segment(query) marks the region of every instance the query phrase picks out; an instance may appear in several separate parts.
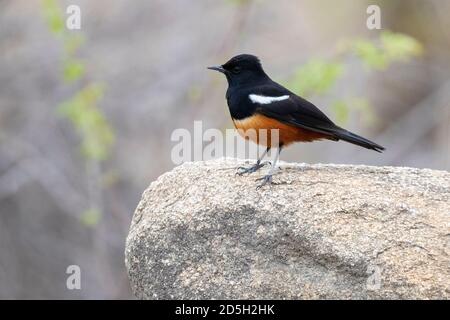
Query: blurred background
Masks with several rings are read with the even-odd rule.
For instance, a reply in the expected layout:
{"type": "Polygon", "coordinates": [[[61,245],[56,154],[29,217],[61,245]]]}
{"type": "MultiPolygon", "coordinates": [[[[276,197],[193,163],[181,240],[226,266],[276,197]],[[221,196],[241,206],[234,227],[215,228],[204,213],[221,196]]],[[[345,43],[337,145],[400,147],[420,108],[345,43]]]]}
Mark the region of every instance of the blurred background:
{"type": "Polygon", "coordinates": [[[170,135],[175,128],[193,129],[193,120],[203,120],[203,128],[232,128],[225,99],[226,81],[222,75],[206,70],[206,66],[223,63],[237,53],[251,53],[260,56],[267,73],[296,92],[305,96],[340,124],[387,147],[387,151],[381,155],[344,143],[323,142],[296,145],[281,155],[284,161],[406,166],[450,170],[450,21],[447,14],[450,10],[450,1],[394,0],[385,1],[331,0],[166,1],[84,0],[56,1],[0,0],[0,299],[132,298],[124,265],[124,245],[132,214],[145,188],[161,174],[172,168],[170,135]],[[371,30],[366,26],[367,6],[377,4],[381,10],[381,30],[371,30]],[[73,3],[81,8],[81,30],[68,30],[66,8],[73,3]],[[68,290],[66,269],[70,264],[81,267],[81,290],[68,290]]]}

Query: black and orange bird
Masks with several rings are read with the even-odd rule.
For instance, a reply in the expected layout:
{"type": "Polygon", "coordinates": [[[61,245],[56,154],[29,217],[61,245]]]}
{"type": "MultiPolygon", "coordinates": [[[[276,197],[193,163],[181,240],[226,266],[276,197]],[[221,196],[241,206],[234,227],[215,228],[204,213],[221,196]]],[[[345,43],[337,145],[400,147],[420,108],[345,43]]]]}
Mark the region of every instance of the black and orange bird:
{"type": "Polygon", "coordinates": [[[369,149],[381,152],[385,148],[373,142],[337,126],[322,112],[315,105],[290,91],[274,81],[265,73],[259,60],[255,55],[241,54],[232,58],[223,65],[208,67],[208,69],[219,71],[226,76],[228,83],[226,97],[230,113],[235,126],[244,137],[266,147],[266,151],[259,157],[255,165],[248,168],[238,167],[238,174],[251,173],[257,171],[263,166],[261,160],[271,148],[276,147],[277,152],[269,173],[262,178],[262,182],[258,188],[268,183],[272,183],[272,176],[281,150],[294,142],[310,142],[323,139],[337,141],[342,140],[369,149]],[[272,141],[266,138],[262,139],[257,133],[262,132],[266,133],[274,129],[278,129],[278,141],[272,141]],[[257,134],[245,136],[250,128],[257,134]]]}

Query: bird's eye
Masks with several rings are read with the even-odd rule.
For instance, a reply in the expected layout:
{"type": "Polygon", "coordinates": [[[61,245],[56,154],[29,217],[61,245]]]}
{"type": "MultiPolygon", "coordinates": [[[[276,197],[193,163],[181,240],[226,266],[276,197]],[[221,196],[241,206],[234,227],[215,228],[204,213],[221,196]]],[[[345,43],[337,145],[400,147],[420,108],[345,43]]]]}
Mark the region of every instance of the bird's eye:
{"type": "Polygon", "coordinates": [[[232,72],[236,74],[240,72],[241,70],[242,69],[238,66],[234,66],[236,67],[233,67],[232,72]]]}

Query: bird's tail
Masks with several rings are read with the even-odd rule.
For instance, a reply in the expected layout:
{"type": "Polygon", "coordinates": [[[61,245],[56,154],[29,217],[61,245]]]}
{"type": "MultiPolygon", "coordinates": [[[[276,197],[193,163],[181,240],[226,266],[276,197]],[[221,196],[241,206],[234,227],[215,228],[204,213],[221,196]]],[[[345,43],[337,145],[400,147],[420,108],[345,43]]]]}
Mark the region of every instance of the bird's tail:
{"type": "Polygon", "coordinates": [[[374,150],[378,152],[382,152],[385,148],[367,139],[353,133],[341,128],[335,128],[337,129],[333,131],[334,136],[339,139],[368,149],[374,150]]]}

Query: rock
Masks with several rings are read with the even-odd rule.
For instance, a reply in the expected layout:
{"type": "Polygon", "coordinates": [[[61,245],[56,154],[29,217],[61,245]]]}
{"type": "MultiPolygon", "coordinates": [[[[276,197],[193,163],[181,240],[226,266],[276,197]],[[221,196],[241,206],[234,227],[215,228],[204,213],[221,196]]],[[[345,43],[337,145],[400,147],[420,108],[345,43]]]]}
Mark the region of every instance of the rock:
{"type": "Polygon", "coordinates": [[[450,299],[450,172],[425,169],[339,165],[311,165],[282,163],[280,172],[274,178],[275,185],[257,190],[255,179],[265,173],[266,169],[249,176],[235,176],[235,169],[242,161],[223,159],[205,162],[186,163],[159,177],[144,193],[134,215],[126,246],[126,264],[134,294],[141,299],[378,299],[450,299]]]}

